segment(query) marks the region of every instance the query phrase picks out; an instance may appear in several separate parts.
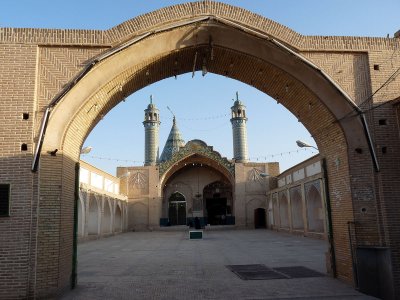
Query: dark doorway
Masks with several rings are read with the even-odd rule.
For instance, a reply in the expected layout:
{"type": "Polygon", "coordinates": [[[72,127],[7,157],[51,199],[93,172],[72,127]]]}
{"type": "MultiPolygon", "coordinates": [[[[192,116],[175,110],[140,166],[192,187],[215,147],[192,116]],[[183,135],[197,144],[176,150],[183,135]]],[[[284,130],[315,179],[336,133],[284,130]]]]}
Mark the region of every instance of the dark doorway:
{"type": "Polygon", "coordinates": [[[207,211],[208,223],[211,225],[225,225],[226,223],[227,203],[227,199],[225,198],[210,198],[206,200],[206,205],[207,211]]]}
{"type": "Polygon", "coordinates": [[[204,187],[203,192],[204,205],[205,211],[205,215],[207,218],[207,223],[211,225],[230,225],[234,224],[234,218],[232,215],[232,188],[231,184],[227,181],[220,180],[211,183],[204,187]]]}
{"type": "Polygon", "coordinates": [[[266,212],[264,208],[258,208],[254,210],[254,225],[256,229],[259,228],[266,228],[266,212]]]}
{"type": "Polygon", "coordinates": [[[170,196],[169,201],[169,221],[170,225],[186,225],[186,202],[185,198],[181,193],[177,192],[175,192],[170,196]]]}

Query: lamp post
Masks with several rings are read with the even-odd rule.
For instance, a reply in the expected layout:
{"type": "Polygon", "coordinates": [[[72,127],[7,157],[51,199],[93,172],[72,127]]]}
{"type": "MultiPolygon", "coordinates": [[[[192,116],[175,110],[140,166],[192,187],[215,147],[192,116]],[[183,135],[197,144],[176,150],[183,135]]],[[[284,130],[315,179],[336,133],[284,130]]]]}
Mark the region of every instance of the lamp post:
{"type": "Polygon", "coordinates": [[[297,140],[296,143],[298,147],[303,148],[313,148],[318,151],[320,150],[314,146],[311,145],[303,141],[299,140],[297,140]]]}

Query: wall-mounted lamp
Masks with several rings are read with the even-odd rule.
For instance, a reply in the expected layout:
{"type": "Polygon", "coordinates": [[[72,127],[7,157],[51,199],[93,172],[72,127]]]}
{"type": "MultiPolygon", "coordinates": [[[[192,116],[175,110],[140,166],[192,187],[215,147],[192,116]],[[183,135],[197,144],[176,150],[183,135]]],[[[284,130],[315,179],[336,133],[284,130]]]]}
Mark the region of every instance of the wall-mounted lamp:
{"type": "Polygon", "coordinates": [[[204,77],[208,72],[206,65],[206,59],[204,56],[202,66],[202,76],[204,77]]]}
{"type": "Polygon", "coordinates": [[[91,146],[87,146],[87,147],[82,148],[80,152],[80,154],[89,154],[87,153],[91,152],[92,148],[91,146]]]}
{"type": "Polygon", "coordinates": [[[271,175],[267,173],[259,173],[259,176],[265,178],[269,177],[278,179],[278,177],[271,175]]]}
{"type": "Polygon", "coordinates": [[[320,150],[314,146],[311,145],[307,143],[300,140],[297,140],[296,143],[298,147],[302,148],[306,148],[308,147],[313,148],[318,151],[320,150]]]}
{"type": "Polygon", "coordinates": [[[58,151],[58,149],[56,149],[52,151],[48,151],[46,152],[52,156],[56,156],[56,154],[58,151]]]}

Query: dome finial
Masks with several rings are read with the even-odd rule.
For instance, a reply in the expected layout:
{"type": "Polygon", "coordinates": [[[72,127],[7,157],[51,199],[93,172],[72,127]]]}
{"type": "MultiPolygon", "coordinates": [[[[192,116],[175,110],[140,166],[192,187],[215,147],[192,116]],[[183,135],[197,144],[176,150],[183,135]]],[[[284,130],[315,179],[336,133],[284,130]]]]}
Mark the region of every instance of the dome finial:
{"type": "Polygon", "coordinates": [[[173,121],[175,124],[175,115],[171,109],[170,110],[169,106],[167,106],[167,109],[170,111],[173,116],[173,121]]]}
{"type": "Polygon", "coordinates": [[[242,105],[242,103],[239,99],[239,94],[237,90],[236,92],[236,100],[232,99],[234,102],[234,106],[242,105]]]}
{"type": "Polygon", "coordinates": [[[150,104],[154,103],[153,102],[153,99],[151,94],[150,96],[150,104]]]}

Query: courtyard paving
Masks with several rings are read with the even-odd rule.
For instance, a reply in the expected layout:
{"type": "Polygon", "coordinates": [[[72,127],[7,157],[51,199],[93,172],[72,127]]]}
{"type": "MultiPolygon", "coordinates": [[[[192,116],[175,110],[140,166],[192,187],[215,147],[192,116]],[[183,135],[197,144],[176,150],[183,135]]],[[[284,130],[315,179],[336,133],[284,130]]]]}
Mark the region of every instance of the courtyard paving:
{"type": "Polygon", "coordinates": [[[303,266],[325,274],[325,253],[328,245],[325,241],[279,233],[267,230],[225,230],[223,231],[205,231],[203,240],[189,240],[187,231],[130,232],[107,238],[78,244],[78,287],[64,296],[63,300],[78,299],[169,299],[258,299],[374,299],[358,292],[349,286],[328,276],[301,278],[262,280],[242,280],[225,266],[227,265],[260,264],[273,268],[292,266],[303,266]]]}

